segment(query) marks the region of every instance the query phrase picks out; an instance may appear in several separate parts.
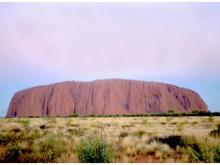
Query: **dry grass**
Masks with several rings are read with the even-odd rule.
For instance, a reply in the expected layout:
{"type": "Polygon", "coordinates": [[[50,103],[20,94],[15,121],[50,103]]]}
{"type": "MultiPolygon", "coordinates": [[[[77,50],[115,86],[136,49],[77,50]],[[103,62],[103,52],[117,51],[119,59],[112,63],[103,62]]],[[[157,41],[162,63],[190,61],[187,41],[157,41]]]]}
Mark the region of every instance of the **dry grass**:
{"type": "Polygon", "coordinates": [[[77,153],[77,149],[82,139],[87,139],[95,135],[103,139],[112,147],[114,154],[114,162],[215,162],[219,160],[220,144],[220,140],[219,136],[210,136],[210,132],[218,130],[217,126],[220,122],[220,117],[188,117],[88,117],[66,118],[43,118],[9,119],[0,119],[0,162],[79,162],[77,153]],[[168,140],[170,137],[181,137],[175,140],[175,146],[171,146],[168,140]],[[17,154],[15,161],[8,158],[12,153],[17,154]],[[9,155],[6,160],[7,153],[9,155]]]}

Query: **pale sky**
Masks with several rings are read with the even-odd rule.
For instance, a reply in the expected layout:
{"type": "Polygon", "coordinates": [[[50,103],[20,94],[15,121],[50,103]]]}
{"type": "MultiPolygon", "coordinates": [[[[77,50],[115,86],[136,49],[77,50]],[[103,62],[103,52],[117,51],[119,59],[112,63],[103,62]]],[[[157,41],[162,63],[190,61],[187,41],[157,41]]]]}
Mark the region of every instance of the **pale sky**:
{"type": "Polygon", "coordinates": [[[4,116],[11,98],[16,91],[37,85],[47,84],[61,81],[72,80],[84,81],[108,78],[122,78],[166,82],[192,89],[199,93],[206,103],[211,111],[220,111],[220,4],[216,3],[105,3],[0,3],[0,116],[4,116]]]}

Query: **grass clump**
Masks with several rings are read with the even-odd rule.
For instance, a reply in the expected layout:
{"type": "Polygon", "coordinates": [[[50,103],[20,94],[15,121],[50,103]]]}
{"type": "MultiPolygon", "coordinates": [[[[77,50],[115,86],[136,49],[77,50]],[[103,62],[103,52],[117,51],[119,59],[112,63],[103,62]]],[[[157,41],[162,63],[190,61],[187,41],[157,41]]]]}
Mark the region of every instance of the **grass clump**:
{"type": "Polygon", "coordinates": [[[183,130],[185,123],[186,122],[179,122],[176,127],[177,127],[177,131],[180,132],[183,130]]]}
{"type": "Polygon", "coordinates": [[[71,135],[78,136],[83,136],[84,134],[84,132],[82,128],[69,128],[68,131],[71,135]]]}
{"type": "Polygon", "coordinates": [[[121,126],[123,129],[132,127],[132,125],[126,124],[121,126]]]}
{"type": "Polygon", "coordinates": [[[139,137],[140,139],[146,132],[143,130],[142,129],[138,130],[136,133],[135,131],[135,135],[139,137]]]}
{"type": "Polygon", "coordinates": [[[194,121],[191,123],[194,127],[194,125],[198,124],[198,121],[194,121]]]}
{"type": "Polygon", "coordinates": [[[154,141],[150,142],[145,148],[146,152],[146,154],[149,154],[150,155],[155,153],[156,151],[157,150],[158,150],[160,144],[156,141],[154,141]]]}
{"type": "Polygon", "coordinates": [[[147,118],[144,118],[143,122],[142,120],[143,125],[144,125],[148,126],[149,122],[147,118]]]}
{"type": "Polygon", "coordinates": [[[49,123],[47,124],[53,124],[51,125],[56,124],[57,124],[57,119],[55,118],[49,118],[47,122],[49,123]]]}
{"type": "Polygon", "coordinates": [[[85,139],[87,140],[81,140],[81,142],[77,150],[78,154],[78,159],[79,157],[80,162],[85,163],[109,163],[113,161],[113,152],[111,148],[111,146],[104,142],[103,141],[103,140],[97,137],[93,137],[95,138],[85,139]]]}
{"type": "Polygon", "coordinates": [[[167,124],[168,123],[172,120],[173,120],[173,117],[171,116],[170,116],[166,117],[167,124]]]}
{"type": "Polygon", "coordinates": [[[22,124],[22,126],[26,129],[28,129],[30,124],[30,120],[26,120],[28,119],[24,120],[18,120],[18,123],[22,124]]]}
{"type": "Polygon", "coordinates": [[[212,116],[208,116],[207,118],[208,122],[214,122],[214,118],[212,116]]]}

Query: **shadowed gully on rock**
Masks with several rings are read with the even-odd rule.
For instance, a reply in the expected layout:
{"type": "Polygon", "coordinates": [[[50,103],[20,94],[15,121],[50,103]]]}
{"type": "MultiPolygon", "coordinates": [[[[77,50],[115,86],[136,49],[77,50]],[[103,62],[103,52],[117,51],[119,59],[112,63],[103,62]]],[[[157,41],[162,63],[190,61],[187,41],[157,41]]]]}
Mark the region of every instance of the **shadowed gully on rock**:
{"type": "Polygon", "coordinates": [[[98,80],[87,82],[81,82],[73,81],[65,82],[42,86],[35,87],[18,92],[14,95],[10,103],[6,117],[11,117],[45,116],[67,116],[72,114],[85,115],[103,115],[128,114],[126,115],[135,114],[141,114],[159,112],[166,112],[170,111],[179,112],[191,112],[195,110],[208,111],[207,106],[205,103],[197,93],[189,89],[181,88],[170,84],[132,80],[112,79],[105,80],[98,80]]]}

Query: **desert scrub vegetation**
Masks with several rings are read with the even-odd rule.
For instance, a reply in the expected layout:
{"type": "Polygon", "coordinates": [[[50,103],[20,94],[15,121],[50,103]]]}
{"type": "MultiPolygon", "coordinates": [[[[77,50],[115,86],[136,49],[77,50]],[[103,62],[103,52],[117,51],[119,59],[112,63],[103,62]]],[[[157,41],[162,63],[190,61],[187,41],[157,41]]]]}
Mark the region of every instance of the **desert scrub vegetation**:
{"type": "Polygon", "coordinates": [[[96,117],[77,117],[73,116],[60,118],[56,117],[50,118],[6,118],[0,120],[0,162],[214,162],[220,162],[220,117],[216,116],[209,117],[207,116],[155,116],[143,116],[137,115],[134,117],[126,117],[122,116],[96,117]]]}
{"type": "Polygon", "coordinates": [[[220,142],[215,140],[216,139],[208,138],[205,136],[204,135],[199,137],[197,136],[187,135],[189,136],[183,136],[182,141],[183,139],[184,148],[184,152],[188,154],[189,155],[192,162],[204,162],[206,163],[219,162],[219,158],[220,158],[219,152],[220,142]]]}
{"type": "Polygon", "coordinates": [[[91,138],[83,139],[81,140],[80,145],[79,145],[77,150],[79,161],[83,163],[109,163],[113,161],[113,152],[110,145],[105,142],[104,141],[101,137],[89,137],[91,138]]]}

